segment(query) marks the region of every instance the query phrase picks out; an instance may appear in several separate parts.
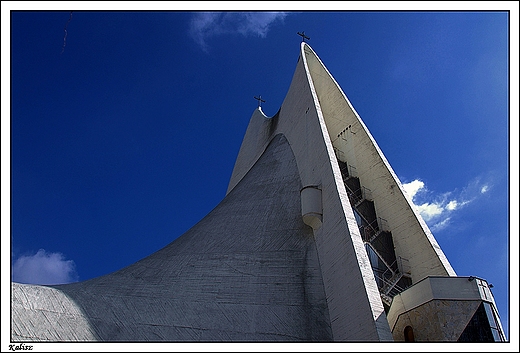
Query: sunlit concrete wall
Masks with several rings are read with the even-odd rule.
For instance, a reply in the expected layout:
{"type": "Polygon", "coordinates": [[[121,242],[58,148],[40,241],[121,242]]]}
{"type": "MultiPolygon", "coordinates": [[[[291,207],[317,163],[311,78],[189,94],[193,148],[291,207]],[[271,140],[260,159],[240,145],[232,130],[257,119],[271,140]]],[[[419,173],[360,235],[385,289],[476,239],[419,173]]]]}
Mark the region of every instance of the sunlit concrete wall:
{"type": "Polygon", "coordinates": [[[373,274],[346,191],[333,148],[342,148],[359,171],[362,184],[372,189],[378,215],[387,218],[392,228],[397,255],[410,259],[414,281],[428,274],[453,275],[453,271],[423,221],[404,196],[402,187],[383,155],[344,95],[316,55],[306,43],[302,43],[299,60],[288,92],[278,113],[269,119],[259,108],[253,113],[240,150],[224,200],[201,221],[178,239],[152,255],[120,271],[84,282],[50,287],[13,285],[13,339],[45,340],[168,341],[392,341],[392,336],[373,274]],[[303,222],[301,193],[308,186],[320,191],[321,203],[312,195],[312,213],[321,216],[321,223],[312,221],[313,229],[303,222]],[[335,146],[334,137],[349,124],[358,129],[359,139],[351,146],[335,146]],[[49,320],[48,312],[74,313],[68,318],[49,320]],[[76,330],[85,330],[84,336],[75,336],[76,330]],[[386,196],[392,201],[382,201],[386,196]]]}
{"type": "Polygon", "coordinates": [[[293,151],[303,187],[311,185],[320,188],[322,195],[322,226],[313,231],[322,273],[334,340],[339,341],[359,340],[366,341],[392,340],[391,335],[373,273],[352,211],[335,156],[312,76],[307,63],[308,44],[302,43],[300,57],[288,92],[280,110],[273,118],[267,118],[259,108],[252,117],[237,159],[228,189],[229,193],[262,153],[272,136],[281,133],[286,137],[293,151]]]}
{"type": "Polygon", "coordinates": [[[88,341],[97,340],[97,337],[87,318],[81,308],[65,294],[61,291],[50,287],[43,286],[12,283],[12,296],[11,301],[12,313],[12,341],[88,341]]]}
{"type": "MultiPolygon", "coordinates": [[[[347,163],[355,167],[361,185],[369,189],[373,199],[377,216],[386,220],[394,242],[396,255],[408,260],[413,283],[417,282],[427,276],[435,275],[456,276],[455,272],[426,224],[406,195],[400,181],[369,131],[341,89],[321,61],[310,47],[306,46],[305,51],[310,72],[326,124],[328,134],[334,145],[347,163]]],[[[335,160],[330,161],[335,165],[335,160]]]]}

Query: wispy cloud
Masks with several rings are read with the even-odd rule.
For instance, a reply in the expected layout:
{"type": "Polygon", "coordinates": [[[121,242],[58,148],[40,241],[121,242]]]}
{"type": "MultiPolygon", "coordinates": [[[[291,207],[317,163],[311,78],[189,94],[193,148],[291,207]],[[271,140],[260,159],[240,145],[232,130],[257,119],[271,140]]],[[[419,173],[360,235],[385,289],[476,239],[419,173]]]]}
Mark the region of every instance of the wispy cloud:
{"type": "Polygon", "coordinates": [[[435,232],[440,231],[446,228],[450,225],[451,219],[451,217],[448,217],[432,225],[431,230],[431,231],[435,232]]]}
{"type": "Polygon", "coordinates": [[[278,21],[283,21],[287,14],[282,12],[201,12],[194,15],[190,24],[190,34],[193,38],[201,47],[204,51],[208,51],[209,47],[207,43],[209,39],[226,34],[239,34],[245,36],[256,36],[265,38],[270,27],[274,23],[278,21]]]}
{"type": "Polygon", "coordinates": [[[450,224],[453,213],[459,210],[468,204],[472,202],[478,197],[490,190],[492,184],[482,182],[480,178],[477,178],[460,191],[455,190],[441,194],[435,194],[427,189],[423,181],[417,179],[403,185],[404,190],[423,218],[428,224],[432,231],[439,231],[445,228],[450,224]]]}
{"type": "Polygon", "coordinates": [[[74,261],[65,259],[62,253],[47,253],[44,249],[40,249],[36,254],[29,256],[21,256],[13,263],[12,270],[12,281],[20,283],[33,284],[47,284],[45,285],[70,283],[78,280],[78,276],[76,272],[74,261]]]}

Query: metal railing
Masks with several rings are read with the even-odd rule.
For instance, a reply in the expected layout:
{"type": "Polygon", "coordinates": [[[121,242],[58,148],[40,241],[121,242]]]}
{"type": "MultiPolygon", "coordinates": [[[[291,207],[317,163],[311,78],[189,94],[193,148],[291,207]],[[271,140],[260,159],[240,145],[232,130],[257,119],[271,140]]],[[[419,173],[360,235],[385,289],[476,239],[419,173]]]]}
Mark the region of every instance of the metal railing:
{"type": "Polygon", "coordinates": [[[378,217],[376,221],[373,222],[373,223],[377,221],[376,227],[372,227],[373,231],[366,241],[372,243],[381,233],[386,232],[390,232],[390,230],[388,226],[388,222],[384,219],[380,217],[378,217]]]}
{"type": "Polygon", "coordinates": [[[369,201],[373,201],[372,191],[364,186],[361,186],[360,188],[353,190],[345,183],[345,185],[349,199],[351,203],[354,207],[358,206],[361,202],[365,200],[369,201]]]}
{"type": "Polygon", "coordinates": [[[379,290],[386,295],[390,295],[392,296],[405,290],[397,285],[403,276],[410,276],[411,273],[410,268],[409,261],[399,256],[386,271],[384,271],[380,279],[384,284],[379,290]],[[394,267],[397,267],[397,271],[393,270],[394,267]]]}
{"type": "MultiPolygon", "coordinates": [[[[364,241],[372,242],[370,241],[373,239],[375,239],[380,232],[379,231],[377,219],[376,219],[371,222],[371,223],[359,226],[360,232],[364,241]]],[[[361,215],[360,216],[368,223],[366,219],[361,215]]]]}
{"type": "Polygon", "coordinates": [[[403,273],[396,273],[393,277],[387,278],[383,276],[375,276],[379,278],[378,286],[380,293],[384,294],[384,295],[392,297],[402,292],[405,289],[397,285],[403,276],[403,273]]]}
{"type": "MultiPolygon", "coordinates": [[[[382,232],[390,232],[387,220],[377,216],[373,221],[368,221],[360,212],[356,213],[363,219],[366,224],[358,225],[363,241],[372,248],[377,255],[385,264],[386,270],[384,271],[373,268],[374,275],[382,298],[385,302],[390,303],[393,297],[405,289],[397,285],[404,276],[409,277],[411,273],[410,268],[409,261],[399,256],[393,263],[389,266],[377,252],[371,244],[382,232]]],[[[338,161],[346,189],[351,205],[356,208],[364,201],[373,201],[372,191],[363,185],[353,191],[348,185],[347,180],[351,178],[358,178],[358,174],[356,168],[343,160],[344,153],[335,147],[334,150],[338,161]]]]}

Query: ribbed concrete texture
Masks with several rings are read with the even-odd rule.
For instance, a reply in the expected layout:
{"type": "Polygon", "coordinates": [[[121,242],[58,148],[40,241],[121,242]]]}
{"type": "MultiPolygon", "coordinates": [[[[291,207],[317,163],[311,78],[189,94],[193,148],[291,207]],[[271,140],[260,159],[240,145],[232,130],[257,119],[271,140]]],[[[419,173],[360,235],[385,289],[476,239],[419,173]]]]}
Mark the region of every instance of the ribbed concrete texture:
{"type": "MultiPolygon", "coordinates": [[[[455,273],[426,224],[405,194],[403,187],[370,133],[335,80],[307,43],[301,43],[299,59],[288,92],[278,113],[272,117],[265,116],[260,107],[253,113],[238,155],[225,198],[213,211],[181,237],[152,255],[115,273],[80,283],[49,287],[13,284],[12,307],[12,340],[38,340],[167,341],[392,341],[393,337],[386,314],[391,308],[393,298],[407,288],[430,276],[455,277],[455,273]]],[[[427,336],[434,340],[455,339],[460,333],[437,331],[441,337],[427,336]]],[[[414,322],[427,322],[417,315],[414,322]]],[[[448,317],[445,312],[436,317],[448,317]]]]}
{"type": "Polygon", "coordinates": [[[64,340],[79,341],[87,341],[96,340],[97,338],[88,320],[78,305],[65,294],[59,290],[50,287],[12,283],[12,340],[17,341],[30,341],[34,340],[45,341],[60,341],[64,340]]]}
{"type": "Polygon", "coordinates": [[[282,135],[278,135],[260,159],[239,184],[215,209],[189,231],[166,247],[133,265],[112,274],[88,281],[50,288],[13,284],[13,340],[80,340],[97,339],[107,341],[279,341],[329,341],[332,337],[322,278],[311,228],[303,224],[300,214],[300,180],[294,157],[286,140],[282,135]],[[28,297],[23,303],[20,299],[40,288],[54,294],[28,297]],[[67,312],[67,321],[58,318],[62,312],[67,312]]]}

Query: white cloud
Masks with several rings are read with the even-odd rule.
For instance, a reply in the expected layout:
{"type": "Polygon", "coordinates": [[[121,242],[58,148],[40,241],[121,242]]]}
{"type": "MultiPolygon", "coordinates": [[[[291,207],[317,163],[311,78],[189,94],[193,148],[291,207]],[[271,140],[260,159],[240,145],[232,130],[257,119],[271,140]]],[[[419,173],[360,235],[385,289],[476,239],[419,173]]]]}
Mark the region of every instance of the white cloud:
{"type": "Polygon", "coordinates": [[[489,183],[484,184],[480,182],[480,178],[476,178],[460,191],[456,190],[442,194],[436,195],[428,190],[423,181],[417,179],[402,185],[405,191],[425,221],[426,221],[433,231],[438,231],[446,228],[450,222],[452,213],[459,210],[464,206],[476,199],[479,195],[487,192],[490,188],[489,183]]]}
{"type": "Polygon", "coordinates": [[[21,256],[15,261],[12,267],[12,281],[20,283],[35,284],[44,284],[48,285],[55,284],[60,284],[74,282],[78,280],[78,276],[75,269],[75,263],[71,260],[65,260],[61,253],[47,253],[44,249],[40,249],[35,255],[29,256],[21,256]]]}
{"type": "Polygon", "coordinates": [[[445,209],[440,204],[432,203],[424,203],[420,205],[416,205],[417,208],[424,219],[424,220],[428,222],[430,220],[442,214],[445,209]]]}
{"type": "Polygon", "coordinates": [[[456,209],[459,205],[459,204],[456,200],[452,200],[446,205],[446,209],[451,211],[456,209]]]}
{"type": "Polygon", "coordinates": [[[442,230],[449,226],[451,218],[449,217],[439,222],[434,224],[431,228],[432,231],[434,232],[442,230]]]}
{"type": "Polygon", "coordinates": [[[423,181],[416,179],[411,182],[403,184],[403,187],[406,193],[421,215],[426,222],[436,219],[447,210],[453,210],[457,205],[457,201],[453,200],[446,205],[444,200],[448,194],[442,195],[429,199],[432,195],[428,191],[423,181]],[[419,195],[422,200],[418,203],[419,195]]]}
{"type": "Polygon", "coordinates": [[[237,33],[246,37],[250,35],[256,36],[264,38],[266,36],[270,26],[277,21],[283,21],[287,14],[282,12],[201,12],[195,14],[190,23],[190,34],[201,47],[205,51],[209,50],[207,42],[210,38],[226,34],[232,34],[237,33]]]}
{"type": "Polygon", "coordinates": [[[424,183],[421,181],[417,179],[409,183],[403,184],[404,189],[408,196],[413,200],[418,191],[424,188],[424,183]]]}

